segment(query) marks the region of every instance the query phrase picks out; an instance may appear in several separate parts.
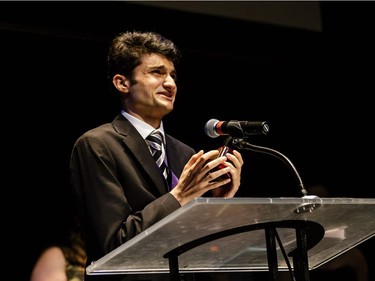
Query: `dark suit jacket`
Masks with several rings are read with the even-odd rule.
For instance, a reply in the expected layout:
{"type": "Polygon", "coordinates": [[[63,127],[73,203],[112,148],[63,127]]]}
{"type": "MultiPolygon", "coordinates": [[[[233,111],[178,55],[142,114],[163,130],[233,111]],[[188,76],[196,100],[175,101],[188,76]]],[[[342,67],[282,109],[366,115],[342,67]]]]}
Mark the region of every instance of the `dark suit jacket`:
{"type": "MultiPolygon", "coordinates": [[[[120,114],[110,123],[102,125],[87,132],[80,136],[74,145],[71,156],[70,165],[71,178],[74,196],[77,206],[86,238],[88,259],[87,264],[100,258],[179,208],[180,204],[167,190],[166,184],[160,170],[154,161],[144,140],[132,124],[120,114]]],[[[168,162],[171,170],[179,177],[185,164],[195,152],[191,147],[166,134],[167,152],[168,162]]]]}

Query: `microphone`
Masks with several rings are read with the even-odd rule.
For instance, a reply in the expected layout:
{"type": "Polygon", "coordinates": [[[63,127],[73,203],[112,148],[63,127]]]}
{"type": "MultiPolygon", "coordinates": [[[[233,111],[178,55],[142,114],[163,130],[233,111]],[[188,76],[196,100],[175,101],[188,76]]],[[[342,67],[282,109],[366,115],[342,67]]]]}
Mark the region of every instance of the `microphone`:
{"type": "Polygon", "coordinates": [[[216,119],[210,119],[205,126],[205,132],[210,138],[215,138],[221,135],[229,135],[232,137],[241,138],[246,137],[250,135],[254,135],[267,134],[269,131],[269,125],[264,121],[239,121],[235,120],[225,121],[220,121],[216,119]]]}

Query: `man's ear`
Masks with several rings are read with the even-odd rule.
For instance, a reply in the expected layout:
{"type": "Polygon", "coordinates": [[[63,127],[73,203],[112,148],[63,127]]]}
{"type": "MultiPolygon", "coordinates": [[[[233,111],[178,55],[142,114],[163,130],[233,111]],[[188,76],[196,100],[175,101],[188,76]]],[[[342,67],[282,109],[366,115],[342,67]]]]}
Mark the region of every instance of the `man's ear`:
{"type": "Polygon", "coordinates": [[[125,76],[118,74],[117,74],[113,76],[113,80],[112,81],[117,90],[121,92],[126,93],[129,91],[129,81],[125,76]]]}

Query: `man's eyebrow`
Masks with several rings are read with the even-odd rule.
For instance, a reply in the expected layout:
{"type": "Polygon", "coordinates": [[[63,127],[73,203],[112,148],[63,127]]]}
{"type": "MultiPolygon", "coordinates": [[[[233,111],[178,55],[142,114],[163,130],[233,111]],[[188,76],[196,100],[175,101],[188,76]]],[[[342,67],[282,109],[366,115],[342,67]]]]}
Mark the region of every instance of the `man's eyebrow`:
{"type": "Polygon", "coordinates": [[[150,68],[155,69],[162,69],[162,68],[166,69],[166,66],[164,65],[152,65],[154,66],[150,66],[150,68]]]}
{"type": "MultiPolygon", "coordinates": [[[[168,68],[164,65],[153,65],[155,66],[150,66],[149,69],[161,69],[165,70],[168,68]]],[[[177,73],[176,69],[172,69],[171,72],[171,73],[175,74],[177,73]]]]}

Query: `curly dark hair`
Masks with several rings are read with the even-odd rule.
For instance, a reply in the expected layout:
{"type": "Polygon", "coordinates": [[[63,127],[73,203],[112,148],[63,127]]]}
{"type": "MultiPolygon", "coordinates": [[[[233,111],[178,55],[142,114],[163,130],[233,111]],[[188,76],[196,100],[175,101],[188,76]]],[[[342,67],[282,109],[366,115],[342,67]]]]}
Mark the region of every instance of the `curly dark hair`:
{"type": "Polygon", "coordinates": [[[107,57],[108,77],[110,81],[115,74],[120,74],[131,77],[132,72],[134,68],[141,64],[142,55],[155,53],[164,56],[176,66],[180,62],[181,55],[180,51],[172,41],[155,32],[144,32],[134,31],[132,32],[127,32],[119,33],[112,41],[110,45],[107,57]]]}

